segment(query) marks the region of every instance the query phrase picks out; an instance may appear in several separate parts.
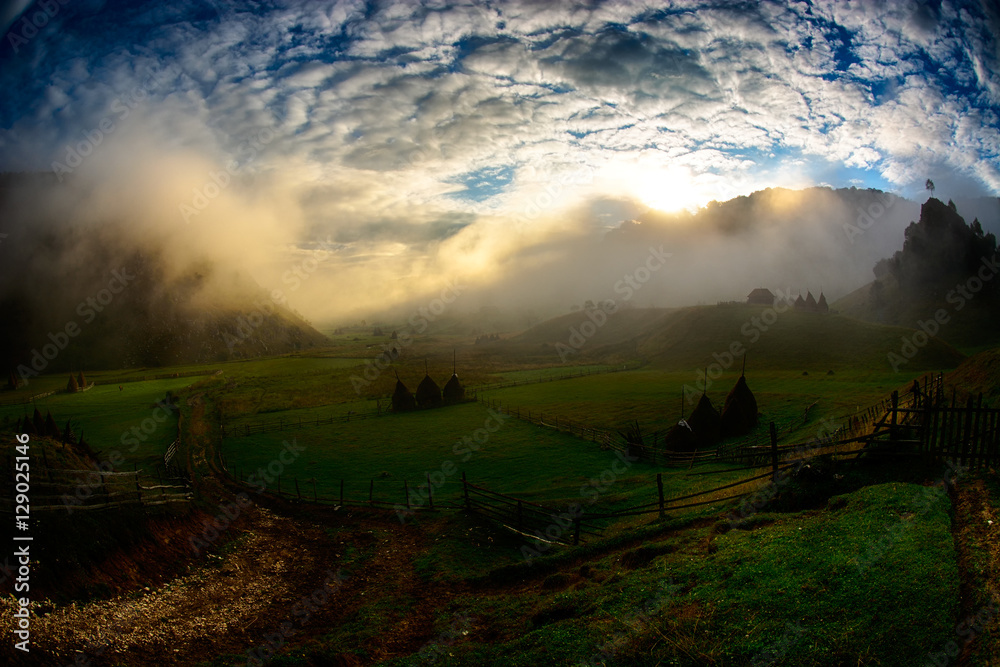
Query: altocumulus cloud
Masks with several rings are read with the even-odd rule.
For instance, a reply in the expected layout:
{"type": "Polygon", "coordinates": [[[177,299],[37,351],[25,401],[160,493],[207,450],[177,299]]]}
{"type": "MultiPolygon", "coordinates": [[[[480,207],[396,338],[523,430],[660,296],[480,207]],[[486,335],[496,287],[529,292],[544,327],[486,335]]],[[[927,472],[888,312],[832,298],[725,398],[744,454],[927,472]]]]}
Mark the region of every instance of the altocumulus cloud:
{"type": "MultiPolygon", "coordinates": [[[[659,208],[691,207],[771,185],[803,186],[848,178],[862,185],[916,193],[929,173],[949,172],[976,194],[1000,194],[1000,14],[989,2],[893,3],[858,2],[670,3],[611,2],[563,3],[346,2],[194,0],[170,3],[76,1],[67,3],[25,44],[11,37],[38,6],[15,5],[0,50],[0,84],[7,93],[0,102],[0,170],[45,170],[114,112],[112,104],[160,71],[170,75],[145,91],[140,107],[127,121],[135,131],[107,134],[107,144],[140,134],[151,144],[191,150],[217,169],[238,160],[249,137],[274,134],[239,174],[233,192],[277,175],[295,185],[293,203],[303,221],[295,243],[330,237],[339,245],[322,269],[360,292],[379,290],[385,300],[407,296],[403,287],[384,288],[384,277],[420,276],[461,254],[477,265],[500,264],[522,247],[567,232],[558,214],[600,197],[623,197],[659,208]],[[524,211],[544,200],[543,214],[525,220],[524,211]]],[[[192,197],[189,191],[178,193],[178,205],[192,197]]]]}

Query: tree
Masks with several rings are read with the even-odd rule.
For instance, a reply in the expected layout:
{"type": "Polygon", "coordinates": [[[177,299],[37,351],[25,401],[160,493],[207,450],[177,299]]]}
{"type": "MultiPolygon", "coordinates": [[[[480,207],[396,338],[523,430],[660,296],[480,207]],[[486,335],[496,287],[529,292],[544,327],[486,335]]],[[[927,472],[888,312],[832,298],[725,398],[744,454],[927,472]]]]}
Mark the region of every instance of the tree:
{"type": "Polygon", "coordinates": [[[67,393],[74,393],[78,392],[80,388],[77,379],[71,374],[70,374],[67,386],[67,393]]]}
{"type": "Polygon", "coordinates": [[[87,388],[87,383],[84,375],[81,370],[78,375],[77,380],[80,390],[87,388]]]}
{"type": "Polygon", "coordinates": [[[932,198],[935,188],[934,182],[930,179],[927,179],[925,185],[925,189],[929,190],[931,193],[932,198]]]}

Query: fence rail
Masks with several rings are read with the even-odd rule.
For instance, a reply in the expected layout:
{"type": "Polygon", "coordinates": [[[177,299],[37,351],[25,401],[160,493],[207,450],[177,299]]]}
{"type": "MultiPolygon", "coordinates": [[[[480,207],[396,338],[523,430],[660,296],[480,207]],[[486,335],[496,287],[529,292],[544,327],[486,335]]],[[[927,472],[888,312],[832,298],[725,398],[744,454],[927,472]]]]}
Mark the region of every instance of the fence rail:
{"type": "MultiPolygon", "coordinates": [[[[32,512],[92,510],[113,508],[118,509],[134,506],[142,508],[176,502],[191,502],[193,491],[184,478],[162,475],[157,466],[155,478],[141,470],[120,472],[89,469],[82,470],[50,468],[37,459],[32,463],[31,502],[30,508],[32,512]]],[[[6,482],[0,485],[3,491],[0,501],[0,513],[14,514],[15,503],[12,483],[6,482]]]]}

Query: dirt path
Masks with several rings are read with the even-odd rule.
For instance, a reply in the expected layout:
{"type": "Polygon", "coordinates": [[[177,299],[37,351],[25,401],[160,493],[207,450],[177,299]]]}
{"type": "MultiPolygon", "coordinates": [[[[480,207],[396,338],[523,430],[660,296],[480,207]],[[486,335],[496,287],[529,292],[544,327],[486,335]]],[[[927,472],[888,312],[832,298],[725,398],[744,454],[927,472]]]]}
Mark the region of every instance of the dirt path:
{"type": "MultiPolygon", "coordinates": [[[[415,573],[414,562],[427,548],[426,536],[418,527],[400,525],[393,516],[369,512],[348,512],[325,508],[310,509],[303,519],[301,507],[248,493],[238,497],[242,489],[214,474],[198,479],[202,495],[217,505],[240,509],[232,529],[217,536],[203,525],[171,540],[186,543],[191,563],[180,575],[164,578],[161,585],[133,590],[91,603],[58,605],[43,601],[32,621],[32,653],[15,653],[7,641],[0,650],[0,663],[19,665],[191,665],[229,653],[228,664],[246,664],[252,657],[267,658],[276,650],[296,645],[347,621],[377,593],[410,602],[393,628],[362,647],[370,662],[413,653],[434,636],[434,619],[452,595],[424,583],[415,573]]],[[[204,418],[204,404],[194,400],[187,430],[187,455],[190,468],[208,468],[210,430],[204,418]]],[[[0,626],[8,637],[13,627],[13,599],[0,600],[0,626]]],[[[334,664],[350,665],[365,664],[352,655],[336,656],[334,664]]],[[[157,554],[145,555],[151,574],[157,570],[157,554]]]]}
{"type": "Polygon", "coordinates": [[[954,640],[961,651],[953,665],[985,664],[974,658],[984,659],[986,664],[998,664],[1000,644],[996,638],[999,629],[997,601],[1000,601],[1000,520],[991,503],[989,491],[982,479],[961,480],[953,489],[951,494],[954,507],[953,534],[957,553],[960,582],[960,598],[959,623],[954,640]],[[989,633],[983,632],[988,627],[989,633]]]}

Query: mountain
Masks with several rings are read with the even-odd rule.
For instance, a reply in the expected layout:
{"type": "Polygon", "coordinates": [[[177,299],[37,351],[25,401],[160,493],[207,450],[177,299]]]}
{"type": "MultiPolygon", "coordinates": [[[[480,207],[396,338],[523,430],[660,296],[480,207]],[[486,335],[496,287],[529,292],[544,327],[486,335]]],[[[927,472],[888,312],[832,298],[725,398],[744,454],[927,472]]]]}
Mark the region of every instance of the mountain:
{"type": "Polygon", "coordinates": [[[77,270],[73,282],[63,285],[59,297],[42,303],[30,292],[31,280],[21,289],[8,289],[0,300],[0,311],[6,324],[0,328],[0,347],[6,369],[18,369],[24,378],[32,372],[47,372],[88,368],[105,368],[170,365],[207,362],[284,353],[326,344],[329,340],[283,303],[281,298],[257,285],[250,277],[238,272],[224,272],[208,264],[178,276],[167,277],[155,257],[137,252],[125,262],[114,264],[112,269],[77,270]]]}
{"type": "MultiPolygon", "coordinates": [[[[5,222],[0,245],[0,361],[5,375],[16,368],[24,379],[41,372],[196,363],[283,353],[325,344],[327,339],[287,306],[283,292],[263,289],[242,269],[212,256],[210,249],[196,242],[197,231],[176,222],[170,210],[136,204],[130,213],[129,201],[93,194],[85,213],[80,202],[86,187],[61,184],[52,175],[38,174],[0,174],[0,218],[5,222]]],[[[224,241],[235,247],[241,242],[238,229],[224,241]]]]}
{"type": "MultiPolygon", "coordinates": [[[[931,198],[922,205],[919,219],[905,229],[902,249],[876,263],[873,268],[875,280],[837,301],[832,307],[846,315],[871,322],[926,328],[942,339],[965,348],[976,349],[1000,342],[1000,281],[996,237],[976,218],[970,224],[959,214],[956,205],[931,198]]],[[[989,226],[996,225],[997,220],[990,220],[989,226]]]]}

